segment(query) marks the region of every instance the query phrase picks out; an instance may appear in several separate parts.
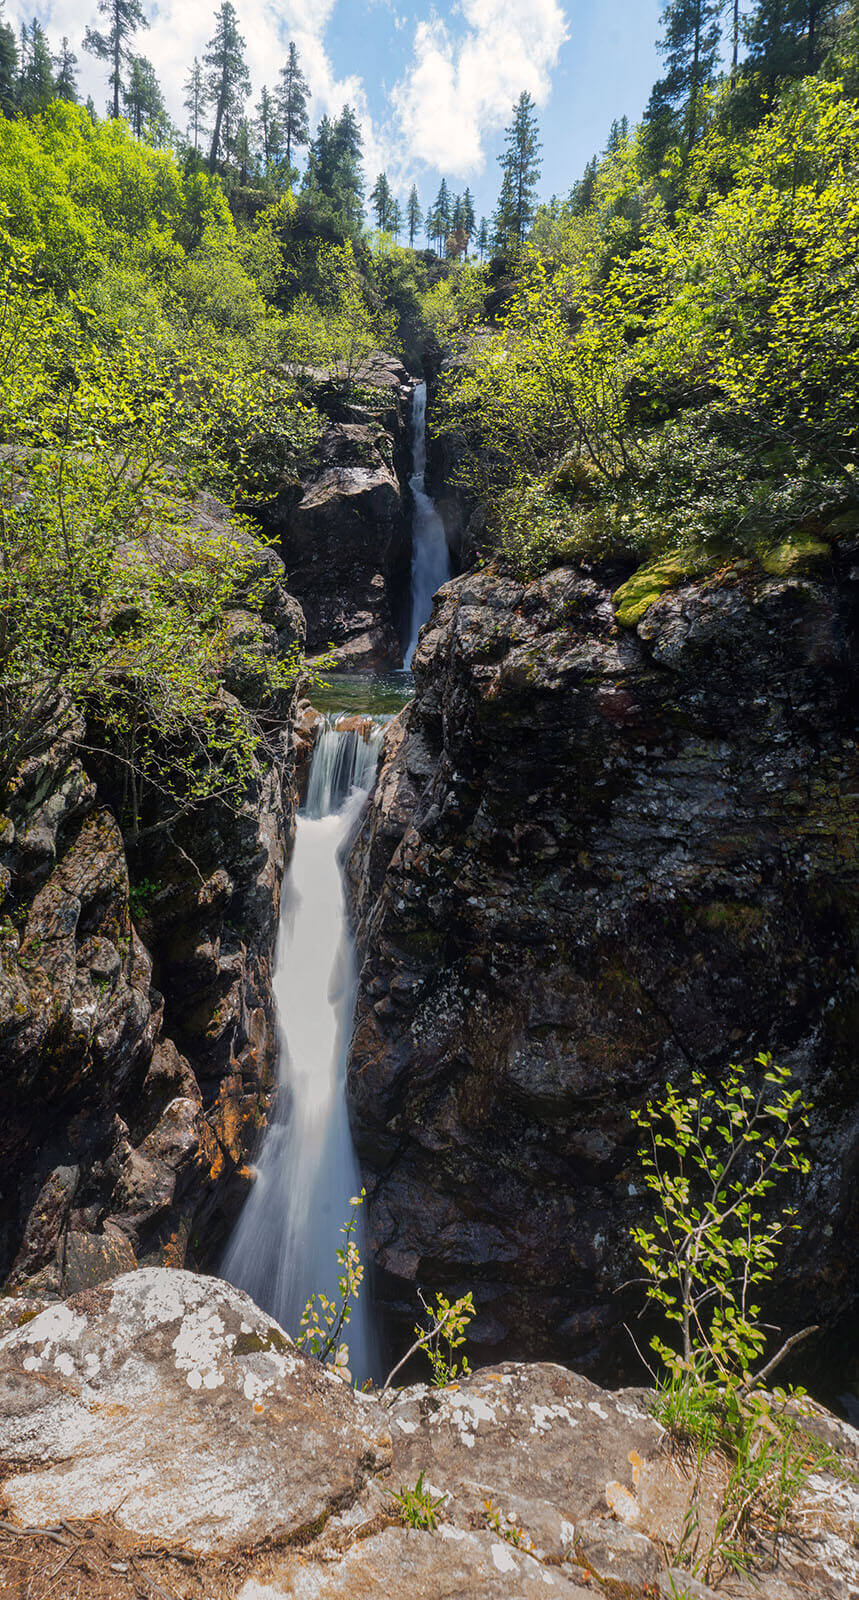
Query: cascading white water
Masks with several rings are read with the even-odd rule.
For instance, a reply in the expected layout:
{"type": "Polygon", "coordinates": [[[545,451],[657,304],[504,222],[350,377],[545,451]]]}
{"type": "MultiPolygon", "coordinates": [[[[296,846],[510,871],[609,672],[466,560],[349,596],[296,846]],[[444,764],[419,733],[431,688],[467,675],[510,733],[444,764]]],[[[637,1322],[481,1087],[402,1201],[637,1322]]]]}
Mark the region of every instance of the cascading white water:
{"type": "Polygon", "coordinates": [[[420,628],[430,615],[435,591],[450,578],[450,558],[444,525],[432,499],[425,491],[426,449],[426,383],[420,382],[414,390],[412,418],[413,472],[410,482],[414,500],[410,641],[404,657],[404,668],[410,668],[418,640],[420,628]]]}
{"type": "MultiPolygon", "coordinates": [[[[365,718],[357,729],[354,718],[328,718],[314,748],[306,802],[298,819],[294,853],[285,886],[276,957],[274,987],[280,1035],[278,1096],[257,1162],[255,1180],[221,1267],[224,1278],[246,1291],[291,1333],[296,1333],[306,1300],[315,1292],[336,1294],[336,1253],[360,1180],[349,1129],[345,1093],[345,1069],[355,998],[354,955],[346,919],[340,855],[373,780],[384,727],[365,718]]],[[[353,1377],[372,1376],[375,1364],[367,1294],[359,1298],[346,1333],[353,1377]]]]}

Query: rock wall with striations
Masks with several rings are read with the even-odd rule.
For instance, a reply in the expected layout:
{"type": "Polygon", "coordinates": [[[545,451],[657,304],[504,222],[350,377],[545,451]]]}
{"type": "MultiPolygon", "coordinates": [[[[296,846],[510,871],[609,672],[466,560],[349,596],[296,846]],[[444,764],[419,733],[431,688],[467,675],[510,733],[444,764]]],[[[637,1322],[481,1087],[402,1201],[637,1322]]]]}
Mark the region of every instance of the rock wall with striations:
{"type": "MultiPolygon", "coordinates": [[[[292,696],[286,693],[277,709],[282,727],[256,758],[252,780],[239,810],[210,805],[170,832],[154,833],[132,861],[111,805],[110,783],[91,758],[59,744],[25,767],[0,825],[0,1277],[10,1291],[49,1298],[74,1292],[142,1262],[215,1261],[248,1185],[246,1162],[270,1098],[276,1060],[271,975],[281,882],[294,815],[292,696]]],[[[261,609],[249,610],[238,594],[229,629],[236,640],[250,628],[269,653],[289,655],[304,638],[301,610],[285,589],[282,562],[263,549],[250,586],[263,595],[261,609]]],[[[239,655],[226,672],[227,689],[250,704],[260,688],[238,665],[239,655]]],[[[195,509],[213,532],[225,522],[224,509],[207,500],[195,509]]]]}
{"type": "Polygon", "coordinates": [[[856,1313],[859,1218],[856,1024],[859,1013],[859,784],[856,554],[845,548],[817,574],[772,578],[731,571],[662,596],[632,631],[617,626],[610,586],[597,571],[565,568],[526,588],[489,570],[453,581],[442,590],[415,660],[416,699],[389,731],[386,757],[349,866],[363,964],[348,1081],[351,1109],[369,1190],[368,1217],[380,1299],[396,1325],[412,1323],[416,1289],[475,1290],[477,1344],[493,1354],[555,1355],[604,1376],[629,1366],[630,1345],[621,1325],[641,1302],[627,1230],[646,1213],[629,1110],[670,1079],[680,1084],[768,1047],[795,1071],[813,1101],[812,1174],[799,1198],[801,1229],[773,1312],[788,1329],[825,1321],[836,1339],[856,1313]]]}

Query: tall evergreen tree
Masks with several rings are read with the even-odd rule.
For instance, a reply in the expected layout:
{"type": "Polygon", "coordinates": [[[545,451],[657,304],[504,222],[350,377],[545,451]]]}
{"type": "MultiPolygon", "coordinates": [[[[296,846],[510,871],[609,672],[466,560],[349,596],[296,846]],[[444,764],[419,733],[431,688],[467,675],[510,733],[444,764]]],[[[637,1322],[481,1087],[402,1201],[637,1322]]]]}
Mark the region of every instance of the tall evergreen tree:
{"type": "Polygon", "coordinates": [[[3,4],[0,0],[0,109],[4,116],[10,117],[15,108],[15,102],[18,96],[18,42],[15,36],[15,30],[10,23],[3,21],[3,4]]]}
{"type": "Polygon", "coordinates": [[[289,42],[287,60],[280,73],[280,85],[277,96],[283,134],[283,140],[287,165],[292,166],[294,151],[309,143],[309,125],[307,105],[309,86],[302,72],[295,43],[289,42]]]}
{"type": "Polygon", "coordinates": [[[462,217],[462,223],[466,238],[466,246],[470,241],[476,229],[476,220],[473,199],[469,188],[465,189],[462,199],[463,212],[462,217]]]}
{"type": "Polygon", "coordinates": [[[436,198],[428,214],[428,231],[430,239],[435,243],[438,253],[442,255],[452,224],[452,203],[446,179],[442,178],[436,198]]]}
{"type": "Polygon", "coordinates": [[[413,184],[408,198],[406,210],[406,219],[409,237],[409,247],[414,248],[415,240],[422,224],[422,211],[416,185],[413,184]]]}
{"type": "Polygon", "coordinates": [[[745,21],[743,29],[748,47],[748,67],[774,82],[815,71],[820,61],[823,30],[830,17],[843,8],[841,0],[759,0],[753,12],[745,21]]]}
{"type": "Polygon", "coordinates": [[[78,90],[76,78],[77,57],[72,50],[67,36],[63,36],[59,52],[53,57],[54,73],[54,93],[56,97],[70,103],[76,103],[78,99],[78,90]]]}
{"type": "Polygon", "coordinates": [[[275,98],[264,84],[256,110],[256,120],[255,127],[259,137],[266,176],[270,172],[273,165],[277,162],[282,150],[282,139],[275,98]]]}
{"type": "Polygon", "coordinates": [[[625,115],[620,119],[616,119],[612,122],[605,153],[609,155],[616,153],[626,142],[629,136],[629,124],[628,119],[625,115]]]}
{"type": "Polygon", "coordinates": [[[250,125],[246,117],[241,117],[238,121],[232,141],[231,154],[238,170],[240,182],[245,185],[249,182],[254,166],[254,156],[250,125]]]}
{"type": "Polygon", "coordinates": [[[231,0],[223,0],[215,18],[215,31],[204,54],[206,98],[214,108],[214,123],[209,158],[210,170],[214,172],[222,144],[228,149],[250,87],[250,78],[244,57],[245,41],[239,30],[237,15],[231,0]]]}
{"type": "Polygon", "coordinates": [[[370,204],[376,218],[377,227],[381,231],[389,230],[390,223],[390,216],[393,203],[393,197],[386,174],[382,172],[377,177],[376,182],[370,194],[370,204]]]}
{"type": "Polygon", "coordinates": [[[570,208],[574,216],[584,216],[593,204],[599,167],[598,157],[594,156],[586,165],[581,179],[574,184],[570,193],[570,208]]]}
{"type": "Polygon", "coordinates": [[[339,118],[333,122],[326,116],[322,118],[310,147],[304,185],[306,191],[317,191],[328,198],[350,227],[359,228],[362,218],[363,179],[361,167],[362,139],[356,118],[350,106],[345,106],[339,118]]]}
{"type": "Polygon", "coordinates": [[[203,73],[199,58],[195,56],[191,68],[183,86],[183,104],[188,116],[187,130],[195,155],[199,153],[200,140],[204,129],[204,111],[206,95],[203,73]]]}
{"type": "Polygon", "coordinates": [[[162,92],[152,63],[146,57],[134,56],[130,62],[127,85],[123,91],[123,105],[133,132],[138,139],[148,136],[155,142],[160,142],[167,119],[167,114],[162,92]]]}
{"type": "Polygon", "coordinates": [[[28,29],[26,23],[21,30],[21,69],[18,96],[18,103],[25,114],[32,115],[44,109],[53,97],[53,65],[45,33],[39,22],[34,18],[28,29]]]}
{"type": "Polygon", "coordinates": [[[505,246],[521,246],[534,215],[536,200],[536,187],[541,167],[541,151],[535,105],[531,95],[523,91],[514,109],[513,121],[505,131],[505,150],[499,161],[502,167],[502,187],[495,219],[495,237],[505,246]]]}
{"type": "Polygon", "coordinates": [[[388,221],[388,230],[397,241],[403,225],[403,219],[402,210],[399,201],[393,197],[390,209],[388,221]]]}
{"type": "Polygon", "coordinates": [[[489,224],[484,216],[481,220],[477,233],[477,247],[482,261],[484,260],[489,248],[489,224]]]}
{"type": "Polygon", "coordinates": [[[667,108],[680,121],[679,129],[688,150],[694,146],[701,130],[702,102],[705,89],[714,82],[718,71],[721,39],[720,22],[721,0],[668,0],[661,17],[663,35],[657,46],[667,62],[665,75],[655,86],[645,118],[665,124],[667,108]]]}
{"type": "Polygon", "coordinates": [[[131,44],[136,31],[149,26],[140,0],[98,0],[98,13],[107,19],[107,29],[103,32],[87,26],[83,43],[86,50],[100,59],[109,61],[111,65],[109,80],[112,92],[112,115],[116,120],[120,114],[120,103],[123,86],[123,68],[133,55],[131,44]]]}

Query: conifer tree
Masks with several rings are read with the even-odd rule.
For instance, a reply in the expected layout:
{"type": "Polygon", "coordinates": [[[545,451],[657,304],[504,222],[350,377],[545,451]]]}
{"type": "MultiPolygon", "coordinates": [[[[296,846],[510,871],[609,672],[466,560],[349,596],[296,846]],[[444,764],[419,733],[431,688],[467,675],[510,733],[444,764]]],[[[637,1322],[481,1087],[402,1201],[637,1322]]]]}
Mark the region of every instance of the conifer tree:
{"type": "Polygon", "coordinates": [[[398,200],[394,198],[391,204],[388,222],[388,230],[397,241],[403,225],[402,211],[398,200]]]}
{"type": "Polygon", "coordinates": [[[474,234],[476,226],[476,220],[473,199],[469,188],[466,188],[462,198],[462,224],[466,239],[466,248],[474,234]]]}
{"type": "Polygon", "coordinates": [[[83,43],[86,50],[100,59],[109,61],[111,65],[109,80],[112,92],[112,107],[108,113],[118,120],[123,86],[123,67],[132,57],[131,43],[136,32],[149,26],[140,0],[98,0],[98,13],[107,19],[107,29],[103,32],[88,26],[83,43]]]}
{"type": "Polygon", "coordinates": [[[260,140],[265,172],[268,176],[272,166],[278,159],[282,149],[282,140],[275,99],[264,84],[256,110],[257,114],[255,126],[260,140]]]}
{"type": "Polygon", "coordinates": [[[513,120],[505,131],[505,150],[499,161],[502,167],[502,186],[495,218],[495,235],[502,247],[521,246],[535,213],[536,186],[541,167],[540,144],[535,104],[529,93],[523,91],[514,109],[513,120]]]}
{"type": "Polygon", "coordinates": [[[77,57],[72,50],[67,36],[63,36],[59,52],[53,57],[54,73],[54,93],[56,97],[70,103],[76,103],[78,99],[78,91],[76,77],[77,57]]]}
{"type": "Polygon", "coordinates": [[[409,235],[409,247],[414,248],[416,236],[422,225],[422,211],[416,185],[413,184],[408,198],[406,212],[406,219],[409,235]]]}
{"type": "Polygon", "coordinates": [[[92,95],[88,95],[85,108],[88,115],[93,126],[97,124],[99,120],[92,95]]]}
{"type": "Polygon", "coordinates": [[[280,85],[277,96],[281,120],[286,160],[288,166],[292,165],[294,151],[309,143],[309,126],[307,104],[309,86],[302,72],[295,44],[290,41],[286,65],[280,71],[280,85]]]}
{"type": "Polygon", "coordinates": [[[316,190],[328,198],[350,228],[359,228],[362,218],[363,178],[361,168],[362,141],[359,126],[351,107],[346,105],[335,123],[325,116],[321,119],[310,147],[304,185],[308,191],[316,190]]]}
{"type": "Polygon", "coordinates": [[[238,169],[240,182],[244,185],[248,183],[254,164],[254,156],[251,137],[251,130],[247,118],[241,117],[238,122],[233,140],[231,153],[238,169]]]}
{"type": "Polygon", "coordinates": [[[605,153],[609,155],[616,153],[629,138],[629,124],[628,119],[625,115],[620,119],[616,119],[612,122],[605,153]]]}
{"type": "Polygon", "coordinates": [[[39,22],[34,18],[29,28],[24,24],[21,30],[21,70],[18,94],[18,103],[25,114],[32,115],[44,109],[53,97],[53,65],[45,33],[39,22]]]}
{"type": "Polygon", "coordinates": [[[393,204],[393,197],[386,174],[382,172],[378,176],[370,197],[370,204],[376,218],[377,226],[380,231],[389,230],[391,209],[393,204]]]}
{"type": "Polygon", "coordinates": [[[13,112],[17,96],[18,82],[18,64],[19,60],[17,42],[13,27],[3,19],[3,0],[0,0],[0,111],[9,117],[13,112]]]}
{"type": "Polygon", "coordinates": [[[195,57],[187,78],[183,86],[184,97],[183,104],[188,114],[188,132],[195,155],[199,153],[200,137],[204,130],[205,87],[202,68],[199,58],[195,57]]]}
{"type": "Polygon", "coordinates": [[[582,178],[574,184],[570,193],[570,208],[574,216],[584,216],[593,204],[599,167],[599,159],[595,156],[586,165],[582,178]]]}
{"type": "Polygon", "coordinates": [[[819,63],[823,27],[830,17],[842,8],[841,0],[759,0],[753,12],[745,21],[743,29],[748,47],[748,65],[751,70],[762,74],[773,82],[813,72],[819,63]]]}
{"type": "Polygon", "coordinates": [[[145,57],[133,56],[130,63],[127,86],[123,91],[123,105],[133,132],[138,139],[148,136],[155,142],[161,142],[168,119],[162,92],[152,63],[145,57]]]}
{"type": "Polygon", "coordinates": [[[245,63],[245,42],[239,31],[239,22],[232,0],[222,0],[220,8],[215,14],[215,30],[207,46],[203,60],[207,70],[205,80],[207,101],[215,107],[215,124],[212,130],[212,143],[209,152],[209,170],[214,172],[222,144],[229,149],[232,130],[240,115],[251,86],[250,74],[245,63]]]}
{"type": "Polygon", "coordinates": [[[438,254],[442,254],[446,240],[451,230],[452,216],[452,204],[446,179],[442,178],[436,198],[428,214],[427,221],[429,238],[435,243],[438,254]]]}
{"type": "Polygon", "coordinates": [[[703,92],[715,81],[718,69],[721,33],[719,16],[723,0],[668,0],[661,17],[663,35],[657,46],[666,59],[666,74],[655,86],[646,117],[664,123],[666,108],[680,118],[682,136],[688,150],[694,146],[700,134],[703,92]]]}
{"type": "Polygon", "coordinates": [[[489,226],[486,218],[482,217],[477,234],[477,247],[480,254],[481,261],[484,260],[489,248],[489,226]]]}

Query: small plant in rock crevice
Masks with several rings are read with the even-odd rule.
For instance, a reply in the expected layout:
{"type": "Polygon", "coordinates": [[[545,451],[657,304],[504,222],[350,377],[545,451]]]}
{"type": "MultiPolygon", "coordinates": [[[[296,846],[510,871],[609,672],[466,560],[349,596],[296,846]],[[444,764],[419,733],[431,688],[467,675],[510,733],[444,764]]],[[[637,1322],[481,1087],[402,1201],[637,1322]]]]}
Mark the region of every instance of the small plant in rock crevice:
{"type": "Polygon", "coordinates": [[[443,1509],[448,1497],[446,1493],[436,1495],[430,1487],[424,1487],[424,1473],[422,1470],[414,1487],[402,1486],[399,1491],[390,1490],[386,1491],[397,1507],[399,1518],[406,1527],[427,1531],[434,1531],[438,1525],[443,1509]]]}
{"type": "Polygon", "coordinates": [[[352,1308],[359,1295],[364,1273],[355,1236],[358,1224],[358,1213],[367,1192],[362,1188],[360,1194],[351,1198],[351,1214],[341,1230],[345,1243],[337,1249],[338,1273],[338,1299],[333,1299],[321,1292],[314,1293],[307,1302],[301,1317],[300,1332],[296,1342],[300,1348],[335,1368],[346,1381],[350,1381],[348,1344],[339,1337],[350,1321],[352,1308]]]}

